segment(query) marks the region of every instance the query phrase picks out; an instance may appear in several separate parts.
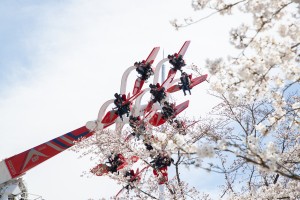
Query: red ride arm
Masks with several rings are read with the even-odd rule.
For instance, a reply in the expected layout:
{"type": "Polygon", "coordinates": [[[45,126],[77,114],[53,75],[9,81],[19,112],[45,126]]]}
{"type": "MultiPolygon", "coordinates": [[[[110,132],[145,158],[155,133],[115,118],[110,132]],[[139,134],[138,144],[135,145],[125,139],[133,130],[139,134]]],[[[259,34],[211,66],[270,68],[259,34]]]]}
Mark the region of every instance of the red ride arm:
{"type": "Polygon", "coordinates": [[[77,129],[56,138],[30,149],[6,159],[5,160],[6,165],[12,178],[15,178],[22,175],[32,168],[67,149],[75,144],[74,142],[83,137],[87,137],[91,136],[94,132],[91,132],[84,126],[77,129]]]}

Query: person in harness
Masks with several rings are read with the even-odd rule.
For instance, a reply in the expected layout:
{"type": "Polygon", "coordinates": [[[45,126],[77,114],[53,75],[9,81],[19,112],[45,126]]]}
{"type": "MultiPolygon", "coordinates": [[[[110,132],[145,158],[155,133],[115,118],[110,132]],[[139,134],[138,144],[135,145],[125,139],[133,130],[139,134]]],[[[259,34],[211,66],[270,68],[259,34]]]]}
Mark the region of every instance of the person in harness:
{"type": "Polygon", "coordinates": [[[154,158],[154,160],[150,162],[152,165],[153,169],[153,173],[157,178],[158,176],[159,184],[165,184],[168,180],[168,166],[169,166],[175,161],[165,152],[160,152],[158,156],[154,158]]]}
{"type": "Polygon", "coordinates": [[[126,95],[122,95],[117,93],[114,94],[115,98],[114,103],[117,109],[117,113],[118,115],[121,119],[123,122],[123,115],[126,114],[127,114],[127,118],[129,116],[130,110],[130,102],[129,102],[125,104],[124,104],[126,101],[126,95]]]}
{"type": "Polygon", "coordinates": [[[176,53],[172,55],[168,55],[169,62],[173,67],[174,71],[175,70],[183,71],[182,70],[181,68],[186,65],[182,55],[179,55],[176,53]]]}
{"type": "Polygon", "coordinates": [[[146,128],[146,126],[144,120],[143,122],[139,116],[135,117],[131,115],[129,118],[129,126],[132,128],[133,132],[131,133],[133,136],[137,136],[139,138],[144,132],[145,134],[146,128]]]}
{"type": "Polygon", "coordinates": [[[135,62],[134,65],[136,68],[136,70],[140,76],[141,79],[143,80],[147,80],[150,76],[154,74],[153,70],[150,63],[146,63],[146,61],[144,60],[141,62],[135,62]]]}
{"type": "Polygon", "coordinates": [[[123,176],[128,180],[128,184],[125,187],[125,189],[130,190],[128,189],[133,189],[134,187],[132,183],[133,183],[140,180],[140,176],[138,176],[138,174],[134,172],[135,171],[131,169],[131,170],[126,171],[125,175],[123,176]]]}
{"type": "Polygon", "coordinates": [[[106,163],[110,164],[108,166],[108,172],[109,170],[112,174],[113,173],[117,172],[119,167],[125,163],[125,159],[123,155],[121,154],[111,154],[108,158],[108,162],[106,163]]]}
{"type": "Polygon", "coordinates": [[[170,120],[168,119],[173,119],[175,116],[175,111],[174,109],[175,105],[173,104],[168,103],[170,102],[165,101],[163,106],[162,109],[162,115],[163,119],[170,120]]]}
{"type": "Polygon", "coordinates": [[[183,89],[184,95],[185,97],[186,95],[186,91],[188,91],[191,96],[190,86],[191,82],[191,79],[189,75],[185,72],[181,73],[181,75],[180,80],[182,85],[181,86],[182,91],[183,89]]]}
{"type": "Polygon", "coordinates": [[[171,165],[171,164],[174,160],[165,152],[160,152],[157,157],[154,158],[153,161],[149,162],[151,163],[153,168],[158,169],[165,167],[167,167],[171,165]]]}
{"type": "Polygon", "coordinates": [[[158,102],[161,104],[164,99],[166,98],[166,94],[165,89],[164,87],[161,87],[159,83],[155,84],[151,84],[149,85],[150,89],[150,93],[152,94],[152,101],[153,103],[158,102]]]}
{"type": "Polygon", "coordinates": [[[177,119],[176,118],[173,122],[172,126],[180,133],[178,134],[186,135],[185,127],[186,128],[185,122],[177,119]]]}

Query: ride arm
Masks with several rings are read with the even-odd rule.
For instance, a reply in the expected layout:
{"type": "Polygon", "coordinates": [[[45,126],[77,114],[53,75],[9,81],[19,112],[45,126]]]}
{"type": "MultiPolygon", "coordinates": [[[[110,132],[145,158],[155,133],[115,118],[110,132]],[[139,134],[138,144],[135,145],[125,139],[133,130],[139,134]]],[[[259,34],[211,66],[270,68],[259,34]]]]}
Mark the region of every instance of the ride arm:
{"type": "Polygon", "coordinates": [[[36,166],[58,154],[69,148],[73,146],[78,139],[85,137],[85,138],[91,136],[94,132],[89,131],[85,126],[81,127],[49,141],[30,149],[25,151],[21,153],[8,158],[0,162],[0,185],[6,182],[19,177],[26,173],[27,171],[36,166]]]}

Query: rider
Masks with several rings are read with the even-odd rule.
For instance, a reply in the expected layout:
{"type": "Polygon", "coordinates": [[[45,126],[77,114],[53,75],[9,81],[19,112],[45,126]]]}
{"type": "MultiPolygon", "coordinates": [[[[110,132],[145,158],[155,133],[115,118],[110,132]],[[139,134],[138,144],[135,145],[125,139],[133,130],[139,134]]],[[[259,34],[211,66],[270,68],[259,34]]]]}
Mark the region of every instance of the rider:
{"type": "Polygon", "coordinates": [[[184,121],[182,121],[177,119],[176,118],[173,122],[172,126],[177,130],[178,130],[179,133],[183,135],[186,135],[185,126],[185,125],[184,121]]]}
{"type": "Polygon", "coordinates": [[[168,55],[169,62],[173,67],[173,69],[182,71],[181,68],[186,65],[182,55],[179,55],[176,53],[172,55],[168,55]]]}
{"type": "Polygon", "coordinates": [[[177,129],[179,129],[183,128],[183,122],[178,120],[179,119],[175,119],[174,122],[173,127],[177,129]]]}
{"type": "Polygon", "coordinates": [[[163,101],[166,97],[166,94],[165,89],[163,86],[162,88],[158,82],[156,85],[152,84],[149,85],[150,89],[151,87],[150,92],[153,96],[152,101],[153,103],[158,102],[161,104],[162,103],[162,99],[163,101]]]}
{"type": "Polygon", "coordinates": [[[167,120],[171,118],[174,118],[175,111],[174,108],[174,104],[170,104],[170,103],[166,101],[165,100],[164,105],[162,108],[162,117],[167,120]]]}
{"type": "Polygon", "coordinates": [[[125,104],[123,103],[126,102],[126,95],[123,95],[116,93],[114,95],[116,99],[114,101],[115,106],[116,104],[117,109],[117,113],[118,115],[121,119],[123,122],[123,118],[122,115],[126,113],[128,118],[130,110],[130,102],[129,102],[125,104]]]}
{"type": "Polygon", "coordinates": [[[140,120],[140,119],[139,115],[138,117],[134,117],[133,115],[130,115],[129,120],[129,125],[134,129],[136,129],[138,124],[140,120]]]}
{"type": "Polygon", "coordinates": [[[138,173],[135,173],[134,170],[131,169],[131,170],[126,171],[125,175],[124,176],[128,181],[128,185],[124,187],[128,190],[134,188],[134,186],[130,183],[136,182],[134,181],[138,181],[140,180],[140,176],[139,178],[138,173]]]}
{"type": "Polygon", "coordinates": [[[166,152],[160,152],[158,156],[152,161],[151,161],[153,169],[153,174],[159,178],[159,184],[163,184],[168,181],[168,172],[167,167],[171,165],[174,161],[166,152]]]}
{"type": "Polygon", "coordinates": [[[153,145],[152,147],[151,143],[154,138],[154,136],[152,135],[147,135],[143,138],[143,142],[147,150],[149,151],[153,150],[153,145]]]}
{"type": "Polygon", "coordinates": [[[129,124],[132,129],[133,129],[133,133],[130,133],[134,136],[137,135],[138,139],[140,135],[146,130],[145,123],[141,120],[140,116],[135,117],[131,115],[129,118],[129,124]]]}
{"type": "Polygon", "coordinates": [[[123,103],[123,99],[121,94],[115,93],[114,96],[116,99],[114,100],[114,104],[119,108],[121,108],[123,103]]]}
{"type": "Polygon", "coordinates": [[[148,142],[144,140],[144,145],[145,145],[147,150],[149,151],[153,150],[153,147],[150,142],[148,142]]]}
{"type": "Polygon", "coordinates": [[[173,161],[174,163],[174,160],[165,152],[160,152],[158,156],[154,158],[154,160],[149,163],[152,163],[153,168],[158,169],[165,167],[166,167],[170,166],[173,161]]]}
{"type": "Polygon", "coordinates": [[[183,91],[185,96],[186,94],[186,90],[188,91],[191,96],[190,86],[191,82],[190,76],[185,72],[182,72],[181,75],[180,80],[182,85],[181,88],[183,91]]]}
{"type": "Polygon", "coordinates": [[[147,80],[150,76],[154,74],[153,70],[150,63],[146,63],[146,61],[144,60],[141,62],[135,62],[134,65],[136,67],[136,71],[142,76],[140,78],[143,80],[147,80]]]}
{"type": "Polygon", "coordinates": [[[110,166],[108,166],[108,170],[112,173],[116,172],[118,171],[118,167],[125,163],[125,159],[123,155],[121,154],[111,154],[108,158],[108,162],[106,162],[110,164],[110,166]]]}
{"type": "Polygon", "coordinates": [[[134,135],[132,136],[137,136],[138,139],[142,139],[144,144],[146,147],[146,149],[150,151],[154,149],[153,148],[150,142],[149,143],[149,138],[144,134],[146,129],[145,122],[141,120],[139,116],[137,117],[135,117],[131,115],[129,119],[129,124],[132,128],[134,132],[130,134],[134,135]],[[143,135],[142,136],[142,137],[139,136],[143,135]]]}

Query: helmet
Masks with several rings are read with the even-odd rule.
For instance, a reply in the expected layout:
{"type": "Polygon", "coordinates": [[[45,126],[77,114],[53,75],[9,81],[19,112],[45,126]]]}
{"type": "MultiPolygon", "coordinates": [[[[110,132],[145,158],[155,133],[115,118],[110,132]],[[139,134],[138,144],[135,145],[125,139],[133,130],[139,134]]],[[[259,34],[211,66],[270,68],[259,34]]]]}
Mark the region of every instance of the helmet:
{"type": "Polygon", "coordinates": [[[115,93],[114,95],[117,99],[119,95],[118,94],[118,93],[115,93]]]}

